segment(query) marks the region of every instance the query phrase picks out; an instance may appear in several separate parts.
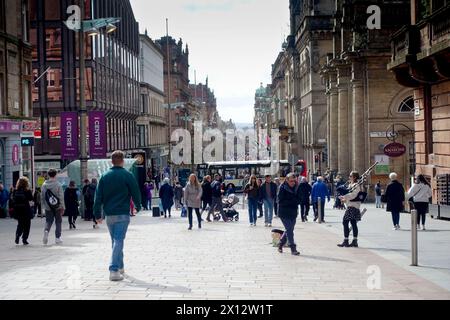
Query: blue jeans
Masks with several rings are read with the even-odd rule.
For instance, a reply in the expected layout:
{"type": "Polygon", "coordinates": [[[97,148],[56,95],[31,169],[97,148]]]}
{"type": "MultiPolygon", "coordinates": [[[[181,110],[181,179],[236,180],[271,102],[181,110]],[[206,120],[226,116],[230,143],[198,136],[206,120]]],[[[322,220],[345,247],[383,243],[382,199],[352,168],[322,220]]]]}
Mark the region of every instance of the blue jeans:
{"type": "Polygon", "coordinates": [[[248,198],[248,202],[249,220],[251,224],[252,224],[257,222],[257,218],[258,200],[256,199],[248,198]]]}
{"type": "Polygon", "coordinates": [[[395,226],[399,225],[400,217],[400,212],[398,211],[392,211],[391,214],[392,214],[392,218],[394,226],[395,226]]]}
{"type": "Polygon", "coordinates": [[[130,223],[130,215],[119,215],[117,216],[107,216],[106,219],[107,224],[110,234],[112,242],[112,255],[110,264],[109,271],[116,272],[124,268],[123,257],[123,252],[124,242],[129,223],[130,223]]]}
{"type": "Polygon", "coordinates": [[[274,204],[274,200],[272,199],[265,199],[263,200],[264,206],[264,211],[265,223],[267,224],[271,224],[273,219],[274,204]]]}
{"type": "Polygon", "coordinates": [[[382,207],[381,200],[381,196],[376,195],[375,199],[376,201],[376,208],[380,208],[382,207]]]}

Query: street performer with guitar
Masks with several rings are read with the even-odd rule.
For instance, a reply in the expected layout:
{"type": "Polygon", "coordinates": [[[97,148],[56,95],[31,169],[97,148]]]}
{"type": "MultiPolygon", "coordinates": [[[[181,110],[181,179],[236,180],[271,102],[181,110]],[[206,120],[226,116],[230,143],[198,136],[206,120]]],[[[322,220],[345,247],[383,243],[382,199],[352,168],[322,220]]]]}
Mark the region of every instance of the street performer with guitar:
{"type": "Polygon", "coordinates": [[[347,203],[347,208],[344,215],[343,219],[344,235],[344,241],[342,244],[338,244],[339,247],[358,247],[358,231],[357,222],[361,220],[361,213],[360,209],[361,203],[365,200],[360,198],[362,193],[361,184],[357,182],[359,182],[360,178],[360,174],[356,171],[350,172],[350,179],[349,192],[345,195],[339,197],[340,200],[347,203]],[[350,230],[349,226],[351,223],[353,234],[353,240],[351,244],[349,244],[349,240],[350,230]]]}

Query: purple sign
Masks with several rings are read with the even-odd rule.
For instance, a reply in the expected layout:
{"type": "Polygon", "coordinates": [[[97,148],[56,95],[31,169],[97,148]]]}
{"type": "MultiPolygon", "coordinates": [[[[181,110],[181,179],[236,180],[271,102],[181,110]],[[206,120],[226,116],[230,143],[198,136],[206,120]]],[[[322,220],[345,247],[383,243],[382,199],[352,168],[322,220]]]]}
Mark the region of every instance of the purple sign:
{"type": "Polygon", "coordinates": [[[61,115],[61,158],[64,160],[75,160],[79,158],[78,130],[78,116],[77,112],[62,112],[61,115]]]}
{"type": "Polygon", "coordinates": [[[6,121],[0,121],[0,132],[3,133],[20,133],[21,128],[21,124],[20,122],[6,121]]]}
{"type": "Polygon", "coordinates": [[[12,159],[13,165],[18,165],[19,163],[19,148],[17,144],[14,144],[12,150],[12,159]]]}
{"type": "Polygon", "coordinates": [[[107,154],[106,129],[106,124],[105,113],[101,111],[92,111],[88,113],[89,121],[89,151],[90,159],[105,159],[107,154]]]}

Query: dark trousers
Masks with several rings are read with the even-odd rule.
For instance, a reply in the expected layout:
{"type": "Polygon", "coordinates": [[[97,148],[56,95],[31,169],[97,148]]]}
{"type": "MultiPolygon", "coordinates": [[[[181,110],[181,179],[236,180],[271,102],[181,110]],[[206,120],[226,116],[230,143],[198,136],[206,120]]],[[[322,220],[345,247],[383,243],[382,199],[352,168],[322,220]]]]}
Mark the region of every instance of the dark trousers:
{"type": "Polygon", "coordinates": [[[392,216],[393,225],[395,226],[399,225],[400,217],[400,212],[398,211],[394,211],[394,210],[391,212],[392,216]]]}
{"type": "Polygon", "coordinates": [[[278,216],[278,205],[277,201],[275,201],[274,206],[274,210],[275,216],[278,216]]]}
{"type": "Polygon", "coordinates": [[[201,218],[200,209],[198,208],[194,208],[188,207],[188,213],[189,227],[192,228],[193,220],[193,210],[195,210],[197,218],[199,229],[201,226],[201,218]]]}
{"type": "Polygon", "coordinates": [[[309,200],[308,202],[302,203],[300,204],[301,214],[302,221],[305,220],[309,213],[310,207],[310,205],[309,200]]]}
{"type": "Polygon", "coordinates": [[[28,239],[30,231],[31,223],[31,219],[27,217],[22,217],[18,218],[18,223],[16,231],[16,237],[19,238],[22,236],[22,240],[25,241],[28,239]]]}
{"type": "Polygon", "coordinates": [[[77,216],[73,216],[71,215],[69,216],[68,217],[68,221],[70,225],[75,224],[76,220],[77,220],[77,216]]]}
{"type": "Polygon", "coordinates": [[[93,218],[95,221],[95,218],[93,214],[93,203],[89,202],[85,202],[85,215],[84,217],[86,221],[91,221],[93,218]]]}
{"type": "Polygon", "coordinates": [[[38,216],[42,216],[42,207],[40,203],[39,204],[35,204],[34,209],[35,213],[34,211],[35,217],[36,215],[38,216]]]}
{"type": "Polygon", "coordinates": [[[357,239],[358,235],[358,231],[357,222],[356,220],[344,220],[343,222],[344,232],[344,236],[347,240],[350,234],[350,230],[349,226],[351,223],[353,235],[354,240],[355,239],[357,239]]]}
{"type": "MultiPolygon", "coordinates": [[[[325,207],[325,201],[321,201],[321,213],[320,211],[321,216],[321,220],[324,221],[325,207]]],[[[315,218],[318,218],[318,202],[314,202],[313,205],[314,212],[315,216],[315,218]]]]}
{"type": "Polygon", "coordinates": [[[258,205],[257,206],[259,213],[259,217],[262,217],[263,215],[263,202],[258,201],[258,205]]]}
{"type": "Polygon", "coordinates": [[[421,221],[423,226],[424,224],[425,226],[426,217],[427,211],[428,213],[429,204],[425,202],[415,202],[414,204],[415,208],[417,211],[418,216],[417,221],[417,223],[419,226],[421,221]]]}
{"type": "Polygon", "coordinates": [[[220,197],[213,197],[212,200],[210,207],[210,210],[209,210],[207,219],[210,219],[211,214],[214,218],[214,213],[217,207],[224,220],[225,218],[225,217],[223,209],[222,198],[220,197]]]}
{"type": "Polygon", "coordinates": [[[296,219],[282,218],[281,219],[281,220],[286,230],[283,234],[282,238],[280,240],[280,246],[284,246],[288,240],[290,245],[295,245],[294,236],[294,230],[296,223],[296,219]]]}
{"type": "Polygon", "coordinates": [[[209,206],[210,208],[212,204],[212,200],[203,200],[202,203],[202,208],[201,212],[203,213],[208,207],[209,206]]]}

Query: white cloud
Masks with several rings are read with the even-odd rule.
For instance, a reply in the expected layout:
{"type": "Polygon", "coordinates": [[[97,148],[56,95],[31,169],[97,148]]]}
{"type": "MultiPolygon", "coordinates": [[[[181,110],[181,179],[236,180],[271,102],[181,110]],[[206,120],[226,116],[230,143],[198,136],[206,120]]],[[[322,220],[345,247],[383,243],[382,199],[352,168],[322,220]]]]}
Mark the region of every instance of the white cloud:
{"type": "Polygon", "coordinates": [[[197,74],[197,82],[203,82],[208,75],[210,87],[215,90],[220,114],[223,119],[231,118],[237,122],[253,122],[253,100],[255,91],[259,86],[260,82],[270,83],[271,66],[277,56],[284,38],[288,33],[289,12],[288,1],[272,0],[257,1],[253,0],[171,0],[164,2],[153,0],[131,0],[135,15],[140,24],[141,33],[147,28],[152,39],[157,39],[165,35],[165,18],[169,18],[169,34],[175,38],[182,38],[184,43],[188,43],[190,51],[190,79],[194,82],[193,69],[197,74]]]}

